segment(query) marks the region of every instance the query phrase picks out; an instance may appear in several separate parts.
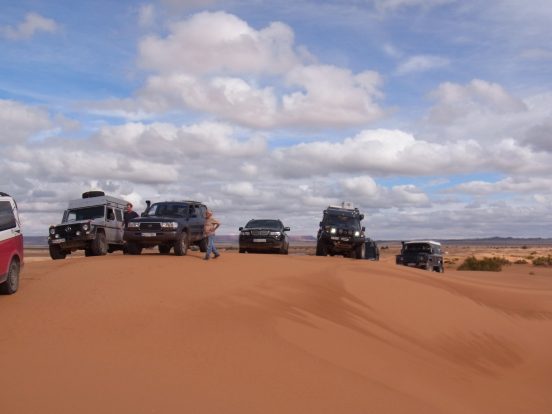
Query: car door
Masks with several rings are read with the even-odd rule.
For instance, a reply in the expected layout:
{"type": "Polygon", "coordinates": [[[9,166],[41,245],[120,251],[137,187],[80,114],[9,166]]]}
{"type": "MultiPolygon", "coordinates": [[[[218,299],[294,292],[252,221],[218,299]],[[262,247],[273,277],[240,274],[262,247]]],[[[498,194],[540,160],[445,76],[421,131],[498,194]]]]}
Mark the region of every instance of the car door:
{"type": "Polygon", "coordinates": [[[117,223],[114,208],[110,207],[106,207],[106,216],[105,227],[107,242],[111,243],[116,241],[118,236],[117,234],[118,232],[117,223]]]}
{"type": "Polygon", "coordinates": [[[3,278],[7,273],[10,262],[14,255],[19,255],[22,261],[23,255],[23,239],[20,228],[19,223],[16,206],[12,199],[7,197],[2,197],[0,200],[0,278],[3,278]]]}

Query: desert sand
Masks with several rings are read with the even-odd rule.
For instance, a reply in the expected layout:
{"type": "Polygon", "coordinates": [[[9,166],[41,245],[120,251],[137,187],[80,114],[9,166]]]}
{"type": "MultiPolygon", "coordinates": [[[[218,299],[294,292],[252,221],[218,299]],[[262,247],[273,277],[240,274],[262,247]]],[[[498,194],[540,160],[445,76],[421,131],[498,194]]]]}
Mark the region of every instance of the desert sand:
{"type": "Polygon", "coordinates": [[[115,254],[102,257],[75,257],[59,261],[29,256],[23,272],[19,293],[0,297],[0,396],[2,413],[340,413],[552,413],[552,269],[520,265],[507,266],[501,273],[455,271],[451,264],[443,275],[395,265],[390,251],[378,262],[333,257],[258,255],[223,252],[221,259],[201,261],[201,253],[191,251],[185,258],[148,253],[138,257],[115,254]]]}

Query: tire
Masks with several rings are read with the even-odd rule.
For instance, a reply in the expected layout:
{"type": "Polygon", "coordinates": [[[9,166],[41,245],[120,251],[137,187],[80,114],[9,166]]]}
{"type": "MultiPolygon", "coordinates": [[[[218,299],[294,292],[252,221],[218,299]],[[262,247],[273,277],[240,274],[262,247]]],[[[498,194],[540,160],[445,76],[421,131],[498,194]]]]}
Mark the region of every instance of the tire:
{"type": "Polygon", "coordinates": [[[364,259],[365,250],[364,249],[364,244],[358,244],[355,248],[354,255],[353,257],[357,259],[364,259]]]}
{"type": "Polygon", "coordinates": [[[183,232],[182,232],[175,243],[174,247],[174,251],[175,255],[179,256],[183,256],[187,254],[188,244],[188,240],[187,233],[183,232]]]}
{"type": "Polygon", "coordinates": [[[247,251],[245,249],[239,248],[239,253],[244,253],[247,251]]]}
{"type": "Polygon", "coordinates": [[[160,254],[161,254],[165,255],[170,253],[171,247],[172,246],[166,245],[161,245],[161,243],[158,247],[160,254]]]}
{"type": "Polygon", "coordinates": [[[426,270],[430,272],[433,272],[434,268],[433,269],[433,264],[430,262],[428,262],[425,267],[425,271],[426,270]]]}
{"type": "Polygon", "coordinates": [[[133,255],[140,255],[142,251],[142,247],[141,246],[137,244],[132,242],[128,242],[126,246],[126,250],[128,254],[133,255]]]}
{"type": "Polygon", "coordinates": [[[92,251],[89,249],[85,249],[85,256],[87,257],[92,256],[94,255],[92,251]]]}
{"type": "Polygon", "coordinates": [[[66,259],[66,253],[62,250],[61,250],[60,246],[50,245],[49,248],[50,257],[54,260],[66,259]]]}
{"type": "Polygon", "coordinates": [[[9,295],[13,294],[18,290],[19,282],[20,265],[18,260],[15,257],[10,263],[8,270],[7,280],[0,285],[0,293],[2,294],[9,295]]]}
{"type": "Polygon", "coordinates": [[[208,243],[208,238],[206,237],[202,239],[201,239],[198,244],[200,251],[200,252],[204,253],[207,251],[208,243]]]}
{"type": "Polygon", "coordinates": [[[92,242],[90,248],[91,251],[94,256],[101,256],[106,255],[107,251],[107,246],[106,237],[104,233],[102,232],[98,232],[95,238],[92,242]]]}
{"type": "Polygon", "coordinates": [[[316,256],[327,256],[328,252],[328,250],[327,248],[323,243],[319,242],[317,245],[316,250],[316,256]]]}

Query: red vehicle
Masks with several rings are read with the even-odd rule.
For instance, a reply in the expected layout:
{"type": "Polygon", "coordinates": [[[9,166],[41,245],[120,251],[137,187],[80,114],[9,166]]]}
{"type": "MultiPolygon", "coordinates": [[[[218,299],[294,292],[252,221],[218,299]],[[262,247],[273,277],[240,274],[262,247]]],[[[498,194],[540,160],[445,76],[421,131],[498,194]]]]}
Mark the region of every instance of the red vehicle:
{"type": "Polygon", "coordinates": [[[17,209],[17,205],[14,199],[7,194],[0,192],[0,293],[5,294],[12,294],[17,291],[19,284],[19,276],[20,270],[23,265],[23,237],[21,231],[20,222],[17,209]]]}

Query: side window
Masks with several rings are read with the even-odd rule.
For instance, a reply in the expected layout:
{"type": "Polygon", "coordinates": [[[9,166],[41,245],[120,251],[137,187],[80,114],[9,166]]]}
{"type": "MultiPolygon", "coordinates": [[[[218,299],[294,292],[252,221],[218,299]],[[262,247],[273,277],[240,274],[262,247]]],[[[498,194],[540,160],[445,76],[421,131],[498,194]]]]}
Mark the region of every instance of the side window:
{"type": "Polygon", "coordinates": [[[16,221],[10,201],[0,201],[0,231],[11,229],[16,227],[16,221]]]}
{"type": "Polygon", "coordinates": [[[116,221],[121,222],[123,221],[123,217],[122,212],[120,209],[116,209],[115,211],[116,221]]]}
{"type": "Polygon", "coordinates": [[[191,205],[189,207],[189,217],[194,217],[196,216],[197,212],[195,208],[195,206],[191,205]]]}
{"type": "Polygon", "coordinates": [[[112,208],[107,208],[107,214],[106,216],[108,221],[113,221],[115,220],[115,216],[114,211],[112,208]]]}
{"type": "Polygon", "coordinates": [[[206,210],[207,210],[205,206],[200,206],[200,217],[205,218],[206,210]]]}

